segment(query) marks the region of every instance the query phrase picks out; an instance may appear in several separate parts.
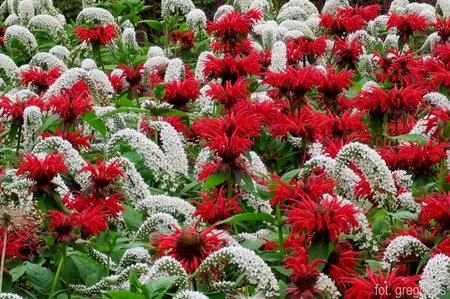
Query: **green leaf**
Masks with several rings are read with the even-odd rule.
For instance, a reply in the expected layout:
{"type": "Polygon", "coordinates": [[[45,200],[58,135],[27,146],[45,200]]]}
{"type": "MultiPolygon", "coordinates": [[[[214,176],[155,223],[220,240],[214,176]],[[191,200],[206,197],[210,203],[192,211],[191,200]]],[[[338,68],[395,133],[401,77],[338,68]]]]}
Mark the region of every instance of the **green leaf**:
{"type": "Polygon", "coordinates": [[[297,176],[300,171],[302,170],[300,169],[295,169],[293,170],[292,170],[284,174],[281,179],[283,180],[281,181],[288,182],[296,176],[297,176]]]}
{"type": "MultiPolygon", "coordinates": [[[[330,244],[329,239],[327,235],[319,235],[315,234],[313,238],[310,245],[309,252],[310,259],[309,261],[311,265],[315,260],[320,259],[326,261],[324,262],[328,261],[329,254],[331,253],[330,247],[332,247],[332,244],[330,244]]],[[[323,264],[319,264],[316,268],[320,271],[322,270],[325,265],[322,263],[323,264]]]]}
{"type": "Polygon", "coordinates": [[[123,206],[127,209],[122,213],[122,214],[126,227],[131,230],[137,230],[143,222],[142,218],[142,214],[137,211],[131,207],[126,205],[123,206]]]}
{"type": "Polygon", "coordinates": [[[149,110],[133,107],[121,107],[106,113],[98,117],[100,119],[107,118],[115,115],[121,113],[147,113],[148,111],[149,110]]]}
{"type": "Polygon", "coordinates": [[[414,142],[418,142],[423,143],[427,142],[427,138],[424,136],[420,134],[404,134],[406,135],[392,136],[388,136],[386,135],[387,138],[391,140],[397,140],[414,142]]]}
{"type": "Polygon", "coordinates": [[[388,230],[389,226],[387,222],[384,218],[380,217],[375,219],[372,225],[372,231],[375,236],[379,236],[380,235],[388,230]]]}
{"type": "Polygon", "coordinates": [[[147,288],[149,295],[149,299],[162,299],[163,297],[172,286],[175,281],[179,277],[175,276],[170,276],[172,277],[166,277],[158,279],[151,280],[149,283],[147,283],[145,287],[147,288]]]}
{"type": "Polygon", "coordinates": [[[207,177],[202,187],[202,191],[204,191],[214,187],[224,182],[228,179],[228,175],[224,173],[218,173],[216,174],[212,174],[207,177]]]}
{"type": "Polygon", "coordinates": [[[271,223],[276,223],[276,219],[271,215],[267,213],[261,212],[259,213],[243,213],[235,215],[226,219],[222,221],[218,222],[218,224],[224,224],[228,223],[232,224],[243,221],[249,222],[253,222],[264,221],[271,223]]]}
{"type": "Polygon", "coordinates": [[[160,21],[154,20],[143,20],[139,22],[142,23],[144,23],[148,25],[152,28],[158,31],[162,32],[163,30],[163,26],[160,21]]]}
{"type": "Polygon", "coordinates": [[[381,265],[379,261],[375,260],[368,260],[366,261],[369,267],[372,271],[378,271],[378,269],[381,269],[381,265]]]}
{"type": "Polygon", "coordinates": [[[161,83],[155,87],[153,91],[153,95],[158,99],[162,99],[164,97],[165,93],[165,84],[161,83]]]}
{"type": "Polygon", "coordinates": [[[126,290],[114,290],[116,291],[111,291],[101,292],[109,298],[118,299],[144,299],[146,298],[142,295],[133,293],[133,292],[126,290]]]}
{"type": "Polygon", "coordinates": [[[246,192],[253,193],[255,190],[255,185],[253,180],[247,173],[243,172],[241,173],[239,173],[237,177],[237,181],[243,190],[248,191],[246,192]]]}
{"type": "Polygon", "coordinates": [[[89,111],[81,118],[85,121],[92,127],[98,131],[102,136],[104,138],[106,138],[106,126],[104,122],[100,119],[97,116],[94,111],[89,111]]]}
{"type": "MultiPolygon", "coordinates": [[[[94,274],[98,277],[101,277],[103,273],[103,269],[96,263],[90,260],[90,259],[83,255],[75,255],[73,254],[68,257],[69,258],[71,262],[73,262],[75,270],[74,272],[78,272],[79,276],[83,281],[87,282],[88,278],[92,281],[93,277],[89,277],[94,274]]],[[[97,282],[99,281],[94,281],[97,282]]]]}
{"type": "Polygon", "coordinates": [[[17,266],[13,268],[9,271],[9,275],[10,274],[12,278],[12,282],[16,281],[18,279],[23,275],[25,274],[27,267],[26,263],[21,265],[17,266]]]}
{"type": "Polygon", "coordinates": [[[44,132],[55,125],[60,123],[61,122],[59,116],[60,115],[49,115],[51,116],[47,117],[42,125],[37,131],[37,133],[41,133],[44,132]]]}
{"type": "Polygon", "coordinates": [[[28,282],[39,292],[43,294],[50,294],[54,277],[53,273],[48,269],[38,265],[31,263],[26,262],[26,274],[28,282]]]}

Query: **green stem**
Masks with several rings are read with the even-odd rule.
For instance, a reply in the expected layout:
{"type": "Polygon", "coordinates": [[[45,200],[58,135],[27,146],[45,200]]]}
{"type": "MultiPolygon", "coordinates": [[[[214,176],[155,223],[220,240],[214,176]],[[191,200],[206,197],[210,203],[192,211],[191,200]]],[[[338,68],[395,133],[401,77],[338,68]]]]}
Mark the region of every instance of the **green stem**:
{"type": "Polygon", "coordinates": [[[281,216],[280,203],[277,203],[276,208],[276,215],[278,230],[278,237],[280,252],[284,259],[285,252],[284,251],[284,247],[283,230],[283,223],[281,219],[281,216]]]}
{"type": "Polygon", "coordinates": [[[98,58],[98,62],[102,68],[103,71],[105,71],[104,63],[102,58],[100,45],[96,45],[92,44],[92,48],[94,55],[98,58]]]}
{"type": "Polygon", "coordinates": [[[227,183],[227,197],[229,200],[233,198],[233,183],[231,171],[230,170],[229,177],[227,183]]]}
{"type": "Polygon", "coordinates": [[[18,136],[16,148],[16,155],[18,156],[19,154],[21,142],[22,128],[23,124],[20,124],[19,127],[18,132],[18,136]]]}
{"type": "Polygon", "coordinates": [[[64,261],[64,266],[65,278],[65,282],[67,286],[67,290],[68,299],[71,299],[71,293],[69,285],[69,277],[67,261],[67,250],[65,246],[64,246],[62,250],[62,254],[64,261]]]}
{"type": "Polygon", "coordinates": [[[61,257],[58,266],[55,276],[52,286],[51,293],[53,295],[55,293],[58,283],[61,273],[62,269],[64,265],[65,257],[65,252],[61,252],[61,257]]]}
{"type": "Polygon", "coordinates": [[[2,292],[3,277],[5,258],[6,255],[7,239],[8,230],[5,226],[4,230],[3,243],[1,259],[0,266],[0,295],[2,292]]]}

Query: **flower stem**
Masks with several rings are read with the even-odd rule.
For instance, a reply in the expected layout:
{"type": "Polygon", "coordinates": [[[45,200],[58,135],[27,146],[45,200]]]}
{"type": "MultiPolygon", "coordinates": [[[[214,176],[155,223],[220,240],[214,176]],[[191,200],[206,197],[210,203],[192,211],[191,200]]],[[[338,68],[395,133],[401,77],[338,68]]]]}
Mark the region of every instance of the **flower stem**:
{"type": "Polygon", "coordinates": [[[61,273],[62,269],[64,265],[65,259],[65,252],[61,252],[61,258],[60,258],[58,266],[52,286],[51,293],[53,295],[56,290],[61,273]]]}
{"type": "Polygon", "coordinates": [[[1,259],[0,266],[0,294],[2,293],[2,289],[3,277],[4,267],[6,252],[7,242],[7,238],[8,230],[6,227],[4,230],[3,242],[1,259]]]}
{"type": "Polygon", "coordinates": [[[16,147],[16,155],[18,156],[19,154],[21,142],[22,128],[22,124],[20,124],[18,130],[17,144],[16,147]]]}
{"type": "Polygon", "coordinates": [[[278,239],[279,243],[280,253],[284,259],[284,253],[285,255],[284,248],[283,230],[283,222],[282,224],[281,216],[280,203],[277,203],[276,208],[276,215],[278,230],[278,239]]]}

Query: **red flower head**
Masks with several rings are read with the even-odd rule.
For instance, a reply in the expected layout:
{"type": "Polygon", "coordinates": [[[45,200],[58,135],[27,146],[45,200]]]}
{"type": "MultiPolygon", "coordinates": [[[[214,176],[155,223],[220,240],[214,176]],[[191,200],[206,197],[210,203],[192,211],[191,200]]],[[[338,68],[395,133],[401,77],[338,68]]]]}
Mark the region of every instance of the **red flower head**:
{"type": "Polygon", "coordinates": [[[203,200],[203,202],[193,201],[198,206],[193,216],[199,216],[204,221],[211,224],[215,224],[217,222],[228,218],[235,214],[241,212],[241,208],[236,200],[239,195],[237,195],[230,199],[223,197],[223,187],[218,191],[214,192],[211,196],[207,196],[205,193],[201,193],[200,196],[203,200]]]}
{"type": "Polygon", "coordinates": [[[340,139],[346,137],[353,140],[358,139],[364,141],[369,139],[369,133],[365,125],[362,120],[362,113],[358,112],[351,114],[347,109],[342,115],[338,116],[337,115],[329,114],[323,117],[323,120],[320,126],[326,128],[326,136],[328,133],[331,140],[335,138],[340,139]]]}
{"type": "Polygon", "coordinates": [[[420,82],[425,75],[420,73],[422,68],[420,65],[418,60],[412,55],[410,50],[406,51],[405,53],[401,54],[397,48],[393,50],[387,50],[388,54],[386,56],[382,56],[376,52],[375,55],[379,58],[381,69],[376,75],[377,81],[380,82],[386,81],[390,82],[394,84],[400,84],[405,86],[420,82]]]}
{"type": "Polygon", "coordinates": [[[354,85],[351,80],[355,74],[352,70],[347,71],[343,70],[339,72],[333,68],[329,67],[324,75],[319,77],[320,79],[318,85],[318,91],[320,94],[320,102],[325,106],[333,111],[337,111],[338,98],[339,94],[341,94],[343,90],[348,88],[354,85]]]}
{"type": "Polygon", "coordinates": [[[317,203],[311,200],[305,200],[298,202],[297,207],[290,209],[287,221],[292,224],[292,233],[306,233],[309,235],[328,237],[331,242],[336,242],[339,238],[341,233],[349,233],[352,227],[358,227],[359,225],[355,217],[357,211],[353,205],[340,203],[336,197],[332,199],[323,199],[321,203],[317,203]]]}
{"type": "Polygon", "coordinates": [[[347,40],[338,39],[336,40],[332,51],[334,55],[335,61],[338,65],[343,66],[349,66],[355,69],[358,59],[359,55],[363,54],[363,43],[359,42],[357,38],[355,38],[350,42],[347,40]]]}
{"type": "Polygon", "coordinates": [[[90,186],[86,189],[86,194],[90,194],[92,192],[98,196],[103,197],[107,195],[109,187],[114,187],[117,177],[124,177],[124,174],[120,168],[121,164],[119,160],[115,159],[112,163],[107,164],[106,158],[101,161],[97,158],[95,166],[91,162],[87,161],[87,165],[80,169],[79,172],[87,172],[91,173],[89,177],[92,182],[90,186]]]}
{"type": "Polygon", "coordinates": [[[310,265],[302,263],[295,259],[288,258],[284,260],[285,267],[292,270],[290,277],[294,285],[290,287],[286,290],[286,294],[288,299],[312,299],[317,298],[321,295],[322,291],[318,289],[317,284],[320,272],[314,268],[323,261],[316,260],[310,265]]]}
{"type": "Polygon", "coordinates": [[[438,34],[440,38],[440,39],[439,43],[445,45],[449,39],[450,37],[450,18],[442,19],[444,18],[437,17],[437,21],[432,25],[436,28],[436,31],[438,34]]]}
{"type": "Polygon", "coordinates": [[[122,77],[129,85],[129,89],[134,90],[138,90],[142,88],[141,79],[142,81],[142,76],[143,64],[139,64],[136,68],[132,66],[130,67],[125,66],[127,65],[118,65],[117,68],[123,70],[122,77]]]}
{"type": "Polygon", "coordinates": [[[151,242],[152,246],[156,244],[159,256],[167,255],[172,257],[179,261],[189,273],[194,272],[202,262],[204,260],[212,253],[222,248],[223,245],[227,240],[220,238],[220,233],[213,232],[214,227],[210,227],[200,232],[197,228],[194,227],[190,228],[186,228],[184,231],[177,227],[172,235],[161,235],[151,242]]]}
{"type": "Polygon", "coordinates": [[[59,115],[63,121],[65,130],[67,130],[71,124],[77,124],[78,117],[93,109],[91,105],[90,91],[86,83],[82,80],[80,80],[70,88],[63,88],[60,94],[51,96],[48,101],[48,108],[54,113],[59,114],[59,115]]]}
{"type": "Polygon", "coordinates": [[[175,109],[186,110],[186,105],[190,100],[195,101],[200,94],[199,87],[199,82],[194,79],[186,79],[182,80],[174,80],[170,82],[165,85],[165,94],[163,100],[173,105],[175,109]]]}
{"type": "Polygon", "coordinates": [[[245,77],[249,75],[258,75],[260,72],[260,66],[258,62],[258,56],[255,54],[251,54],[243,58],[234,57],[228,54],[227,54],[222,58],[218,58],[210,54],[204,64],[205,68],[204,73],[205,75],[215,79],[221,78],[224,83],[230,80],[233,84],[241,77],[245,77]]]}
{"type": "Polygon", "coordinates": [[[441,241],[433,252],[432,256],[436,255],[437,254],[444,254],[448,255],[450,251],[450,236],[448,236],[441,241]]]}
{"type": "Polygon", "coordinates": [[[91,146],[89,142],[93,137],[92,135],[84,136],[83,136],[81,131],[75,131],[71,132],[67,131],[62,131],[58,128],[56,132],[52,134],[47,132],[42,133],[41,135],[44,139],[50,137],[57,136],[71,143],[73,147],[79,151],[80,151],[81,147],[88,148],[92,147],[91,146]]]}
{"type": "Polygon", "coordinates": [[[446,45],[437,45],[434,49],[433,55],[442,61],[443,64],[450,68],[450,44],[446,45]]]}
{"type": "Polygon", "coordinates": [[[210,83],[210,89],[206,93],[207,95],[212,97],[213,99],[217,99],[220,103],[224,105],[224,106],[227,111],[231,109],[234,105],[236,103],[240,101],[246,101],[251,93],[247,90],[248,84],[244,78],[239,79],[233,84],[229,81],[226,82],[225,86],[219,83],[210,83]]]}
{"type": "Polygon", "coordinates": [[[450,70],[449,70],[441,64],[437,64],[435,69],[432,73],[432,75],[431,82],[437,86],[441,85],[442,87],[449,88],[450,86],[450,70]]]}
{"type": "Polygon", "coordinates": [[[20,80],[22,84],[27,85],[31,83],[36,89],[37,93],[40,94],[44,92],[48,89],[50,85],[52,85],[61,74],[61,70],[59,66],[55,67],[47,72],[40,67],[32,67],[25,71],[20,74],[20,80]]]}
{"type": "Polygon", "coordinates": [[[251,50],[251,46],[247,36],[251,31],[251,27],[254,23],[262,18],[262,14],[260,10],[250,9],[245,13],[241,13],[237,11],[232,11],[223,15],[215,22],[208,22],[207,29],[208,27],[208,34],[214,33],[218,40],[217,42],[212,43],[211,48],[216,52],[220,51],[226,53],[230,53],[234,55],[238,55],[241,53],[248,54],[251,50]]]}
{"type": "MultiPolygon", "coordinates": [[[[42,239],[37,238],[35,234],[23,229],[17,229],[8,232],[7,239],[7,243],[5,255],[5,259],[11,259],[17,257],[21,259],[26,259],[32,256],[37,254],[36,250],[40,243],[42,239]]],[[[3,228],[0,228],[0,232],[1,236],[0,241],[0,248],[3,248],[3,240],[4,232],[3,228]]]]}
{"type": "Polygon", "coordinates": [[[121,203],[122,199],[122,195],[119,193],[112,194],[112,195],[105,198],[101,197],[98,197],[94,194],[87,195],[79,193],[67,193],[64,197],[62,201],[69,209],[74,210],[80,213],[84,212],[86,210],[94,208],[101,208],[103,212],[105,217],[117,218],[119,213],[125,210],[121,203]]]}
{"type": "Polygon", "coordinates": [[[428,197],[422,198],[421,200],[424,204],[420,212],[419,216],[423,222],[428,224],[433,220],[436,222],[435,231],[436,234],[444,233],[445,234],[450,232],[450,195],[447,191],[446,193],[442,194],[435,193],[428,197]]]}
{"type": "Polygon", "coordinates": [[[107,74],[107,75],[110,82],[112,86],[117,93],[120,93],[124,91],[125,85],[125,80],[124,80],[122,75],[110,73],[107,74]]]}
{"type": "MultiPolygon", "coordinates": [[[[190,132],[183,119],[179,116],[165,116],[161,117],[156,117],[152,118],[150,122],[155,121],[163,121],[168,123],[177,131],[181,133],[186,137],[190,137],[190,132]]],[[[152,138],[154,137],[155,130],[151,127],[148,121],[148,118],[145,114],[141,119],[139,130],[147,135],[152,138]]]]}
{"type": "Polygon", "coordinates": [[[352,285],[350,289],[348,289],[345,295],[345,299],[365,299],[369,298],[378,299],[405,299],[410,298],[409,293],[404,290],[411,290],[415,291],[414,297],[418,297],[420,290],[419,286],[417,284],[418,276],[406,276],[408,277],[398,276],[396,271],[392,272],[388,271],[385,276],[380,269],[376,275],[370,268],[366,268],[367,278],[357,277],[347,280],[352,285]]]}
{"type": "Polygon", "coordinates": [[[320,37],[314,40],[310,38],[306,37],[299,37],[295,39],[288,39],[286,43],[288,64],[294,66],[300,61],[306,61],[306,57],[310,62],[314,62],[315,58],[320,57],[324,55],[326,50],[326,40],[324,37],[320,37]]]}
{"type": "Polygon", "coordinates": [[[356,265],[359,259],[357,258],[358,252],[352,250],[351,245],[347,242],[339,242],[330,254],[323,270],[323,272],[329,276],[333,280],[334,280],[338,288],[342,290],[346,288],[346,279],[357,274],[355,270],[356,265]]]}
{"type": "Polygon", "coordinates": [[[74,219],[75,213],[69,216],[62,212],[55,210],[50,210],[46,216],[51,219],[50,226],[49,224],[49,229],[55,231],[54,237],[56,242],[61,242],[65,244],[65,245],[69,245],[77,236],[71,234],[74,229],[76,228],[75,223],[75,217],[74,219]]]}
{"type": "Polygon", "coordinates": [[[169,36],[169,42],[172,44],[177,44],[181,46],[182,50],[187,51],[195,47],[195,41],[193,32],[190,31],[183,33],[177,31],[173,31],[169,36]]]}
{"type": "Polygon", "coordinates": [[[107,216],[101,207],[93,207],[87,209],[82,212],[75,215],[75,225],[81,228],[81,236],[86,239],[91,235],[98,235],[102,232],[108,228],[108,223],[105,218],[107,216]]]}
{"type": "Polygon", "coordinates": [[[0,97],[0,106],[1,112],[0,112],[2,116],[6,116],[11,118],[11,122],[19,127],[24,121],[24,112],[25,108],[32,106],[37,106],[35,107],[43,108],[44,105],[41,99],[36,97],[32,97],[28,98],[23,101],[17,97],[13,100],[7,97],[0,97]]]}
{"type": "Polygon", "coordinates": [[[49,189],[57,186],[51,182],[56,175],[60,173],[65,173],[70,169],[66,166],[63,161],[65,155],[54,152],[49,154],[47,154],[43,159],[33,154],[23,154],[23,158],[18,159],[22,165],[17,169],[16,175],[25,175],[31,180],[35,181],[36,185],[31,188],[33,192],[40,190],[45,192],[51,190],[49,189]]]}
{"type": "Polygon", "coordinates": [[[427,24],[426,18],[417,14],[400,15],[395,13],[390,15],[387,24],[387,29],[393,28],[397,29],[399,34],[402,38],[404,43],[408,42],[409,38],[415,31],[422,32],[426,30],[429,24],[427,24]]]}
{"type": "Polygon", "coordinates": [[[4,35],[6,32],[7,27],[3,26],[0,25],[0,44],[1,46],[4,42],[4,35]]]}
{"type": "Polygon", "coordinates": [[[80,39],[84,42],[93,44],[94,46],[105,45],[112,42],[117,35],[115,25],[113,24],[108,24],[104,26],[102,25],[95,25],[89,28],[85,28],[80,26],[75,27],[76,37],[80,39]]]}

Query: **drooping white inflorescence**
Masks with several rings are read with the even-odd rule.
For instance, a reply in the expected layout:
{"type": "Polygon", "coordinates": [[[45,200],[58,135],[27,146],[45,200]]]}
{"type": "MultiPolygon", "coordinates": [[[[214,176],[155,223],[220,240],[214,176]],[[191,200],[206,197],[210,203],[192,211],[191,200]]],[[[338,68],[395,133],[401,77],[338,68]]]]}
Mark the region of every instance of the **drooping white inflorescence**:
{"type": "Polygon", "coordinates": [[[142,247],[132,247],[134,248],[127,249],[124,253],[119,263],[118,270],[119,271],[125,270],[128,267],[134,264],[145,263],[150,259],[150,256],[148,250],[142,247]]]}
{"type": "Polygon", "coordinates": [[[396,263],[402,258],[422,258],[429,249],[418,239],[412,236],[398,236],[392,240],[385,250],[383,260],[381,263],[382,266],[387,269],[396,263]]]}
{"type": "Polygon", "coordinates": [[[442,12],[442,15],[445,19],[446,18],[450,17],[450,1],[448,0],[437,0],[436,3],[436,8],[442,12]]]}
{"type": "Polygon", "coordinates": [[[60,70],[63,72],[67,70],[67,68],[65,64],[61,59],[56,56],[49,53],[43,52],[39,52],[33,56],[30,62],[30,66],[38,66],[43,68],[49,70],[56,67],[60,67],[60,70]]]}
{"type": "Polygon", "coordinates": [[[395,198],[395,194],[397,190],[391,172],[384,161],[377,152],[366,145],[357,142],[353,142],[344,146],[337,155],[336,159],[335,175],[340,178],[345,175],[343,170],[351,163],[355,164],[359,168],[369,184],[374,194],[374,199],[378,201],[379,205],[391,210],[396,209],[397,205],[395,198]]]}
{"type": "Polygon", "coordinates": [[[307,20],[309,16],[308,15],[301,7],[297,6],[289,6],[284,9],[279,11],[277,18],[277,21],[280,22],[287,20],[307,21],[305,20],[307,20]]]}
{"type": "Polygon", "coordinates": [[[257,212],[264,212],[270,214],[274,211],[269,201],[265,200],[262,199],[258,197],[251,193],[246,192],[241,195],[241,198],[243,202],[245,202],[257,212]]]}
{"type": "Polygon", "coordinates": [[[164,57],[164,51],[161,47],[157,46],[150,46],[147,55],[147,59],[149,59],[153,57],[157,57],[160,56],[164,57]]]}
{"type": "Polygon", "coordinates": [[[173,298],[176,299],[208,299],[208,297],[200,292],[187,290],[180,290],[182,291],[178,291],[173,298]]]}
{"type": "Polygon", "coordinates": [[[185,74],[185,68],[184,64],[182,60],[178,58],[173,58],[168,63],[164,79],[164,82],[167,83],[177,80],[179,80],[183,78],[185,74]]]}
{"type": "Polygon", "coordinates": [[[53,38],[57,38],[63,33],[64,29],[63,25],[61,24],[59,20],[52,16],[48,15],[38,15],[33,17],[32,17],[28,23],[28,27],[30,30],[43,29],[48,30],[48,31],[53,38]]]}
{"type": "Polygon", "coordinates": [[[167,213],[172,215],[175,217],[182,216],[184,219],[184,223],[191,224],[193,221],[193,213],[195,212],[196,208],[191,204],[182,198],[163,195],[152,195],[137,204],[136,209],[142,212],[145,212],[149,215],[159,212],[167,213]]]}
{"type": "Polygon", "coordinates": [[[182,264],[172,257],[168,256],[164,256],[155,261],[155,263],[151,266],[149,270],[146,274],[141,276],[139,279],[142,284],[145,284],[153,280],[160,278],[172,276],[178,276],[174,283],[177,286],[181,289],[186,289],[189,284],[188,275],[182,264]]]}
{"type": "Polygon", "coordinates": [[[249,152],[251,163],[250,161],[250,165],[248,169],[249,172],[258,176],[268,176],[269,174],[267,168],[257,153],[253,151],[249,152]]]}
{"type": "MultiPolygon", "coordinates": [[[[219,270],[223,270],[223,262],[237,266],[239,272],[240,272],[245,276],[245,280],[249,283],[256,286],[257,291],[262,291],[266,297],[273,297],[279,295],[279,288],[277,280],[270,268],[255,252],[240,246],[230,246],[221,249],[210,254],[197,269],[194,275],[198,277],[202,277],[202,275],[209,273],[214,269],[219,270]]],[[[237,282],[225,281],[217,281],[231,285],[235,285],[237,282]]]]}
{"type": "Polygon", "coordinates": [[[122,34],[122,41],[124,45],[132,48],[137,47],[139,47],[138,43],[136,39],[136,35],[135,30],[134,28],[125,28],[122,34]]]}
{"type": "Polygon", "coordinates": [[[270,70],[274,72],[283,72],[286,70],[287,64],[287,50],[286,45],[283,41],[278,41],[273,44],[271,56],[271,63],[269,67],[270,70]]]}
{"type": "Polygon", "coordinates": [[[317,279],[316,286],[319,290],[328,295],[330,299],[336,299],[341,298],[341,294],[338,290],[334,282],[326,275],[322,273],[320,273],[318,278],[317,279]]]}
{"type": "Polygon", "coordinates": [[[52,95],[55,95],[60,93],[62,89],[66,88],[70,88],[81,80],[83,80],[87,83],[94,95],[96,95],[96,91],[95,85],[91,78],[91,77],[87,71],[81,68],[71,68],[64,72],[49,88],[44,95],[44,98],[48,98],[52,95]]]}
{"type": "Polygon", "coordinates": [[[194,76],[196,80],[203,81],[205,80],[205,76],[204,72],[205,68],[205,63],[210,55],[214,56],[215,55],[211,52],[209,51],[205,51],[201,53],[200,54],[196,64],[194,76]]]}
{"type": "Polygon", "coordinates": [[[437,254],[428,261],[424,269],[420,280],[419,285],[421,289],[420,299],[434,299],[439,298],[447,292],[450,288],[450,257],[446,255],[442,254],[437,254]]]}
{"type": "Polygon", "coordinates": [[[21,0],[18,4],[18,15],[20,19],[22,24],[27,24],[30,19],[34,16],[35,12],[34,5],[33,7],[33,2],[30,0],[21,0]]]}
{"type": "Polygon", "coordinates": [[[106,74],[102,71],[98,69],[91,69],[88,73],[90,79],[95,87],[94,99],[100,104],[104,105],[108,105],[110,101],[115,93],[115,91],[111,83],[106,74]]]}
{"type": "Polygon", "coordinates": [[[111,258],[99,251],[93,248],[89,245],[86,245],[86,246],[88,250],[89,257],[93,260],[99,263],[105,267],[108,267],[109,264],[110,269],[117,269],[117,265],[111,258]]]}
{"type": "Polygon", "coordinates": [[[15,62],[8,56],[4,54],[0,53],[0,71],[4,73],[9,80],[13,81],[17,79],[19,74],[19,70],[15,62]]]}
{"type": "Polygon", "coordinates": [[[37,49],[38,45],[35,36],[25,27],[18,25],[14,25],[7,27],[4,36],[4,46],[8,52],[14,51],[16,47],[14,43],[14,39],[18,41],[24,46],[25,50],[28,54],[32,54],[37,49]]]}
{"type": "Polygon", "coordinates": [[[50,49],[48,53],[53,55],[59,59],[61,60],[65,60],[69,58],[70,56],[70,51],[64,46],[60,45],[56,45],[50,49]]]}
{"type": "Polygon", "coordinates": [[[124,175],[120,180],[123,186],[123,191],[126,196],[131,200],[134,205],[136,205],[141,201],[150,196],[149,188],[140,174],[136,169],[134,164],[128,159],[124,157],[119,157],[113,160],[117,160],[124,175]]]}
{"type": "Polygon", "coordinates": [[[113,16],[110,12],[105,9],[97,7],[90,7],[83,9],[78,15],[76,19],[76,24],[93,23],[110,24],[114,23],[115,25],[115,21],[113,16]]]}
{"type": "Polygon", "coordinates": [[[424,100],[429,102],[434,106],[440,109],[449,110],[450,110],[450,102],[445,95],[442,94],[438,92],[432,92],[425,94],[423,97],[424,100]]]}
{"type": "Polygon", "coordinates": [[[25,108],[24,112],[23,135],[23,141],[24,151],[29,152],[35,144],[37,137],[38,139],[37,133],[38,129],[42,126],[42,114],[40,108],[34,106],[30,106],[25,108]]]}
{"type": "Polygon", "coordinates": [[[134,236],[134,240],[146,240],[151,232],[156,232],[164,234],[172,234],[175,227],[179,227],[178,221],[171,215],[166,213],[162,213],[158,212],[160,213],[155,213],[151,215],[143,222],[134,236]]]}
{"type": "Polygon", "coordinates": [[[161,7],[161,11],[163,19],[164,18],[168,16],[172,15],[178,12],[180,12],[184,15],[185,15],[190,11],[196,8],[195,7],[195,6],[191,0],[162,0],[161,7]]]}
{"type": "Polygon", "coordinates": [[[186,24],[188,28],[196,34],[200,33],[206,26],[207,19],[205,14],[203,10],[199,9],[192,9],[186,16],[186,24]]]}

